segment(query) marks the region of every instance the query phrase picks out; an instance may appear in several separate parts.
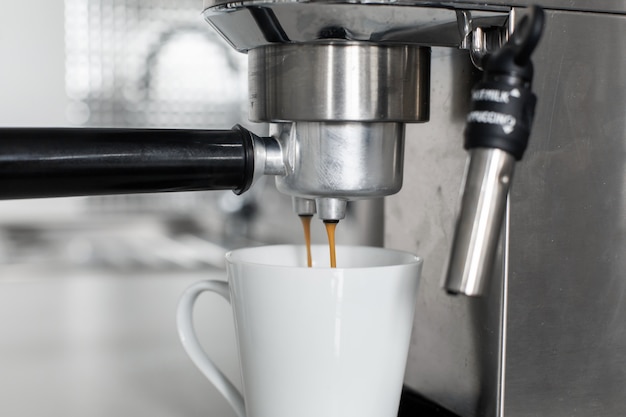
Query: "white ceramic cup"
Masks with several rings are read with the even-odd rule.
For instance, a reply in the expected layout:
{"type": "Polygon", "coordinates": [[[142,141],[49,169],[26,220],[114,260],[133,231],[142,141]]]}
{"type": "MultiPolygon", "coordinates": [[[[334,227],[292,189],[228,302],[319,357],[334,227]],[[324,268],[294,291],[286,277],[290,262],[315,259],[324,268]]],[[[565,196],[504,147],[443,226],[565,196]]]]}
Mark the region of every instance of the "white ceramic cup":
{"type": "Polygon", "coordinates": [[[329,257],[328,246],[312,246],[314,268],[306,268],[306,252],[303,246],[281,245],[234,250],[226,255],[228,281],[202,281],[194,284],[185,291],[179,303],[177,321],[182,344],[194,363],[225,397],[240,417],[393,417],[397,415],[409,345],[422,260],[412,254],[380,248],[345,246],[337,247],[337,268],[328,268],[329,257]],[[193,329],[192,316],[195,299],[204,291],[216,292],[231,302],[234,315],[244,394],[240,394],[203,351],[193,329]]]}

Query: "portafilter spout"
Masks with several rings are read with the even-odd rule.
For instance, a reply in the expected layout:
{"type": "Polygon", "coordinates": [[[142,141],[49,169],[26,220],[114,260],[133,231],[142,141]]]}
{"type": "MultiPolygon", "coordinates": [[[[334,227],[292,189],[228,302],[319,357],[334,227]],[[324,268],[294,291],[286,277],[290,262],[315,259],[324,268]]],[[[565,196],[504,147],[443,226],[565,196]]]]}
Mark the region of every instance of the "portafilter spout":
{"type": "Polygon", "coordinates": [[[469,163],[464,183],[464,188],[445,283],[448,293],[475,296],[482,294],[494,263],[515,163],[521,159],[527,146],[534,113],[536,97],[531,90],[533,71],[531,56],[541,37],[544,21],[543,10],[535,5],[529,14],[518,23],[517,28],[505,45],[487,58],[483,78],[472,91],[472,107],[467,119],[465,134],[465,147],[470,152],[469,163]]]}

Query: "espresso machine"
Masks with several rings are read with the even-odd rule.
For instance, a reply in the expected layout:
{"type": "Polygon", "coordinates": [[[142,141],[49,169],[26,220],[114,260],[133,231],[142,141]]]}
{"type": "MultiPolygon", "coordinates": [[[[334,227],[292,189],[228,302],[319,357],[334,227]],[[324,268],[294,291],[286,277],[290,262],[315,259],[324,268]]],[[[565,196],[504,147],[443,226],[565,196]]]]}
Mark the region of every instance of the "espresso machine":
{"type": "Polygon", "coordinates": [[[333,222],[342,220],[351,201],[385,198],[384,245],[418,253],[425,262],[405,380],[406,390],[401,415],[420,415],[410,401],[434,403],[441,413],[470,417],[573,416],[610,416],[626,413],[626,291],[623,224],[626,112],[626,3],[613,1],[543,0],[539,9],[526,0],[454,1],[250,1],[204,0],[203,18],[236,49],[248,55],[250,120],[270,123],[270,135],[257,135],[240,126],[224,131],[132,129],[0,129],[0,198],[13,198],[227,189],[243,194],[261,175],[275,176],[278,190],[293,197],[294,213],[333,222]]]}

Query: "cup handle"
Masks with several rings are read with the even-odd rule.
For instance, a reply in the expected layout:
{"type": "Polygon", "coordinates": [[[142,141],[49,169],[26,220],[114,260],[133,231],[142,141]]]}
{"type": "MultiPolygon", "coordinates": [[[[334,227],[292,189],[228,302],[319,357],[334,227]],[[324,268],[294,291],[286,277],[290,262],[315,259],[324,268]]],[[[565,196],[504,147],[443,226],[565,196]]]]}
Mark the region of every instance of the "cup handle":
{"type": "Polygon", "coordinates": [[[214,292],[220,295],[230,302],[230,296],[228,283],[221,281],[201,281],[193,284],[185,290],[179,301],[177,311],[177,326],[180,339],[185,350],[193,362],[205,376],[217,389],[225,398],[234,410],[238,417],[246,417],[244,401],[243,397],[238,390],[217,367],[211,359],[207,356],[197,338],[193,325],[193,310],[194,304],[197,298],[202,292],[209,291],[214,292]]]}

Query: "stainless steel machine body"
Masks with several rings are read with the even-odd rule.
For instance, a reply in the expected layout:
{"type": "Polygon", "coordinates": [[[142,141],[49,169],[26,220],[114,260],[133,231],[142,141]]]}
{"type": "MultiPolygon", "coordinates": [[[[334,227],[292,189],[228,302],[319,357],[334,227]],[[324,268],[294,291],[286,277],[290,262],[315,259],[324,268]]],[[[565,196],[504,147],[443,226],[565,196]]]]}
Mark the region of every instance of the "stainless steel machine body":
{"type": "MultiPolygon", "coordinates": [[[[294,166],[285,160],[286,175],[278,183],[282,190],[297,197],[339,200],[387,195],[397,191],[398,169],[404,170],[404,184],[399,194],[386,198],[386,246],[415,251],[426,259],[405,385],[462,416],[515,417],[543,415],[556,416],[610,416],[626,414],[626,301],[624,217],[626,118],[626,1],[547,0],[540,2],[546,11],[545,33],[535,55],[534,91],[540,96],[528,152],[516,169],[490,280],[482,298],[450,297],[440,286],[452,244],[452,235],[467,154],[461,147],[471,88],[480,77],[481,60],[491,47],[506,37],[530,1],[414,1],[353,3],[321,2],[235,2],[206,0],[205,18],[237,49],[252,54],[252,80],[266,73],[267,63],[277,61],[274,48],[298,54],[297,48],[322,43],[325,54],[338,44],[375,48],[430,47],[429,123],[407,125],[403,169],[401,164],[372,176],[372,183],[394,183],[359,194],[367,186],[360,176],[347,176],[349,185],[330,184],[315,169],[319,162],[307,166],[302,146],[319,161],[342,151],[316,152],[335,131],[342,141],[355,135],[378,152],[344,153],[334,168],[338,174],[358,155],[385,155],[379,151],[383,145],[390,161],[402,158],[403,123],[424,121],[406,103],[417,103],[424,92],[418,76],[407,85],[418,85],[407,102],[392,88],[404,82],[380,84],[363,76],[354,96],[384,100],[376,91],[394,92],[396,103],[404,103],[412,117],[405,118],[402,111],[361,100],[345,101],[347,91],[333,96],[334,83],[313,99],[301,95],[307,89],[295,88],[303,103],[288,94],[289,88],[275,88],[267,97],[283,96],[282,100],[258,102],[257,87],[251,89],[252,117],[274,123],[273,131],[286,156],[304,158],[294,166]],[[311,172],[302,177],[289,177],[289,166],[311,172]],[[379,117],[364,116],[370,109],[382,109],[379,117]],[[253,61],[267,52],[274,54],[272,60],[253,61]],[[343,106],[337,111],[330,111],[337,102],[343,106]],[[329,100],[318,108],[322,96],[329,100]]],[[[502,178],[510,178],[513,169],[503,160],[482,164],[505,170],[502,178]]],[[[299,67],[313,78],[336,63],[330,59],[324,68],[311,71],[304,60],[299,67]]],[[[269,87],[271,76],[256,86],[269,87]]],[[[493,191],[507,193],[495,184],[493,191]]],[[[366,169],[369,162],[353,169],[366,169]]]]}
{"type": "Polygon", "coordinates": [[[431,121],[423,125],[409,125],[406,132],[405,181],[401,193],[386,200],[386,245],[413,250],[426,259],[406,377],[406,385],[463,416],[525,417],[530,416],[572,417],[625,415],[626,411],[626,271],[624,225],[626,109],[626,2],[542,2],[546,8],[546,32],[534,56],[535,72],[534,89],[539,99],[528,151],[515,170],[499,258],[486,294],[481,298],[451,297],[442,293],[440,286],[452,240],[452,229],[467,155],[460,148],[470,90],[477,76],[463,51],[434,48],[432,55],[431,121]]]}

